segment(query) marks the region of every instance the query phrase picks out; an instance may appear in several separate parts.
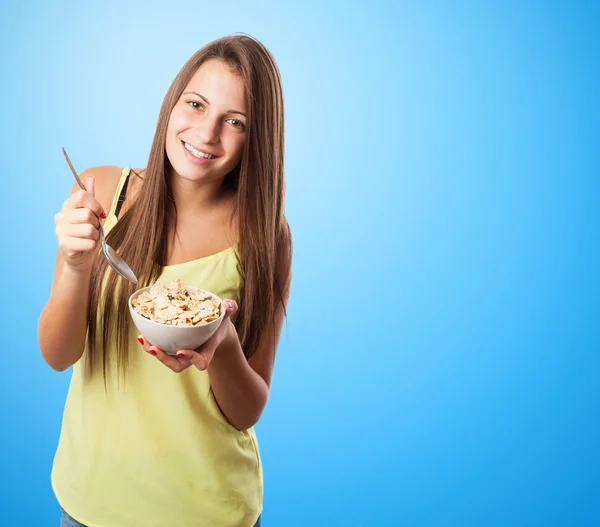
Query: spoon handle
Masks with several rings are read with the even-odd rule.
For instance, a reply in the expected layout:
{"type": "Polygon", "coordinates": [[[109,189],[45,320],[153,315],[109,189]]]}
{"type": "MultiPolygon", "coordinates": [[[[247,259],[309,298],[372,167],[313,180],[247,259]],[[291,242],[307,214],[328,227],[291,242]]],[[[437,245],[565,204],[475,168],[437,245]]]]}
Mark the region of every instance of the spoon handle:
{"type": "Polygon", "coordinates": [[[84,185],[78,175],[70,160],[68,155],[63,146],[62,150],[68,164],[76,180],[80,187],[84,190],[86,190],[84,185]]]}
{"type": "MultiPolygon", "coordinates": [[[[62,150],[68,164],[77,182],[82,189],[86,191],[86,189],[78,175],[69,158],[63,146],[62,150]]],[[[102,241],[103,245],[105,242],[105,235],[102,223],[99,218],[99,224],[102,241]]]]}

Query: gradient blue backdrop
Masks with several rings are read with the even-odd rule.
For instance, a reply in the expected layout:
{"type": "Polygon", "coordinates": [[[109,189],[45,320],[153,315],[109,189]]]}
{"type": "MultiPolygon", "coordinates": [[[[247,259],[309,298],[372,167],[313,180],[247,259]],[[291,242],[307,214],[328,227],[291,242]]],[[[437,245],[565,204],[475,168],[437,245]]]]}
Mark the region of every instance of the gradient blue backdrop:
{"type": "Polygon", "coordinates": [[[213,38],[239,31],[258,37],[273,51],[281,70],[285,90],[287,213],[294,235],[294,277],[288,325],[281,339],[270,401],[257,430],[265,471],[265,527],[510,526],[591,526],[600,524],[599,323],[599,43],[600,11],[596,2],[316,2],[293,4],[270,1],[202,3],[133,1],[55,2],[5,0],[0,8],[3,193],[2,205],[3,363],[1,378],[0,525],[55,526],[60,515],[48,481],[70,374],[53,372],[41,359],[36,338],[38,316],[48,296],[57,246],[53,220],[73,182],[60,150],[65,145],[77,169],[99,164],[145,166],[160,104],[173,77],[192,53],[213,38]]]}

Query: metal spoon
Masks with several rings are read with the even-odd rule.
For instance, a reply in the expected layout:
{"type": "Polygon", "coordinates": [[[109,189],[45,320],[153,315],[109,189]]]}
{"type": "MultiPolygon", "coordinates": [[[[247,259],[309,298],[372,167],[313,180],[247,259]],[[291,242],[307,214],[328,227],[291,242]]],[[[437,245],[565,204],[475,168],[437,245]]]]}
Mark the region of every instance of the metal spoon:
{"type": "MultiPolygon", "coordinates": [[[[101,236],[101,242],[103,253],[109,264],[120,276],[137,284],[138,280],[136,276],[125,261],[119,256],[117,252],[108,245],[105,240],[105,233],[100,218],[98,218],[101,236]]],[[[73,166],[64,148],[62,148],[66,160],[79,186],[84,190],[86,189],[73,166]]]]}

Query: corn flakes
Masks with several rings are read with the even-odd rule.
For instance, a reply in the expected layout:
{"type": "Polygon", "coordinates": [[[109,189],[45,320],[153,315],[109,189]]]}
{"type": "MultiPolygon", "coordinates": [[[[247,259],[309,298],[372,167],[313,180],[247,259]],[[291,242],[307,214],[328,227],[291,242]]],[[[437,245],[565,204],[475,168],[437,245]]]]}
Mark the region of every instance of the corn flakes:
{"type": "Polygon", "coordinates": [[[178,279],[165,285],[155,284],[148,290],[141,293],[132,300],[132,305],[136,312],[152,321],[168,325],[183,326],[198,326],[215,320],[219,317],[221,308],[219,300],[207,291],[201,289],[189,291],[181,280],[178,279]]]}

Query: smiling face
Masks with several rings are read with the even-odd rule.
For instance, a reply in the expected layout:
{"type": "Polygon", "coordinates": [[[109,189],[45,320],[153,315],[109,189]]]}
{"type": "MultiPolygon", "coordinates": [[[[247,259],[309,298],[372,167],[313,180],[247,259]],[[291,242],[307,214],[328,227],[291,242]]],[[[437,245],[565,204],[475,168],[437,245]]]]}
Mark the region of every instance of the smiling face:
{"type": "Polygon", "coordinates": [[[246,135],[247,117],[243,78],[235,73],[228,64],[219,60],[211,59],[202,64],[190,80],[171,113],[166,134],[166,153],[171,164],[176,173],[189,180],[207,182],[222,179],[240,163],[246,135]]]}

